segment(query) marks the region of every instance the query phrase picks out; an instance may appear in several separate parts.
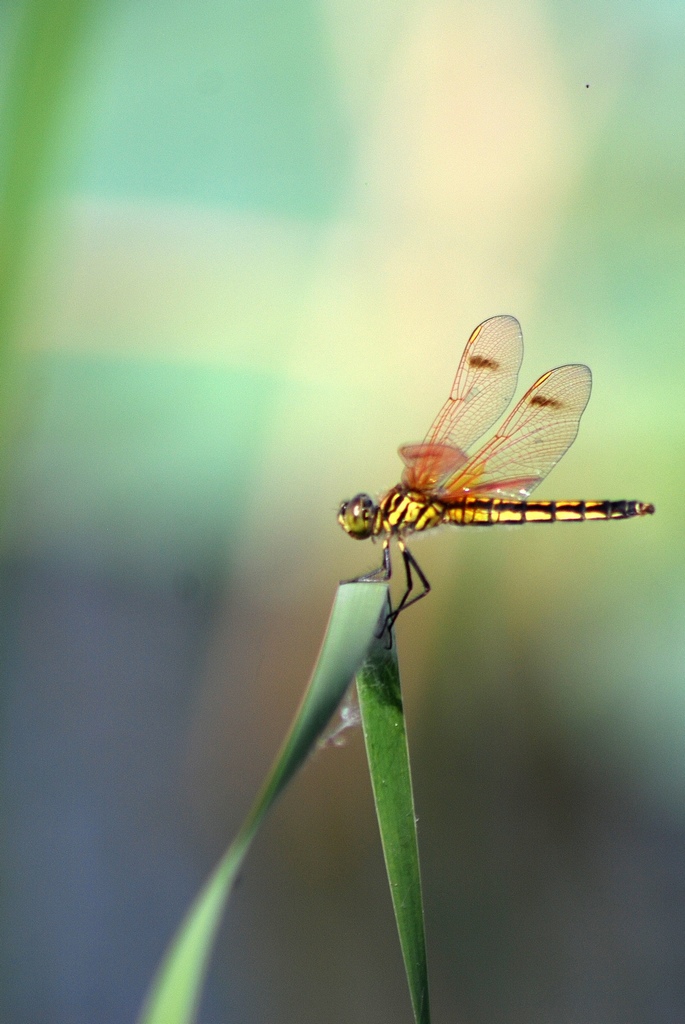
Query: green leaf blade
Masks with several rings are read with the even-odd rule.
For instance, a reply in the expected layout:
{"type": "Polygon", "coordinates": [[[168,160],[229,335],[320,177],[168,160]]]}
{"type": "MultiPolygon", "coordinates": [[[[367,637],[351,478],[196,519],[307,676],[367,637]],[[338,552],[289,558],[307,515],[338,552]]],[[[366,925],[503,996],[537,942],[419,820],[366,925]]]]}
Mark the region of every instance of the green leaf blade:
{"type": "Polygon", "coordinates": [[[139,1024],[191,1024],[195,1017],[215,938],[230,892],[252,842],[267,813],[312,750],[339,704],[371,644],[387,599],[387,583],[346,583],[339,586],[320,654],[310,682],[287,737],[255,802],[237,835],[195,900],[170,945],[150,989],[139,1018],[139,1024]]]}
{"type": "Polygon", "coordinates": [[[430,1024],[428,981],[423,909],[414,806],[398,664],[394,642],[391,650],[384,649],[382,641],[376,641],[367,659],[357,674],[357,687],[367,754],[386,867],[415,1020],[419,1024],[430,1024]]]}

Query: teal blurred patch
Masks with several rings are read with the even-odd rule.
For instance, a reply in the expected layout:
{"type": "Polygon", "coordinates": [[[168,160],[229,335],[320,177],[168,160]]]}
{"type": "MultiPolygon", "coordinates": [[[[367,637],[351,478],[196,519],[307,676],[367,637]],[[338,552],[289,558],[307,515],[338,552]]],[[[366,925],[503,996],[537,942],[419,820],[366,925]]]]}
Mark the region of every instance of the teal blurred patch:
{"type": "Polygon", "coordinates": [[[329,45],[318,6],[309,2],[205,0],[201,5],[168,5],[161,18],[158,3],[117,4],[104,16],[94,41],[97,51],[96,73],[83,82],[81,104],[91,125],[74,188],[92,194],[222,204],[292,216],[317,219],[335,209],[349,172],[351,141],[342,114],[329,45]]]}
{"type": "Polygon", "coordinates": [[[28,428],[19,448],[13,504],[7,533],[10,549],[23,553],[75,558],[87,562],[183,566],[210,565],[219,568],[230,556],[230,548],[250,512],[245,496],[260,460],[265,428],[282,384],[276,378],[250,371],[183,364],[159,364],[137,360],[58,355],[38,356],[32,373],[33,401],[28,428]]]}
{"type": "MultiPolygon", "coordinates": [[[[642,364],[645,413],[652,407],[657,392],[663,397],[663,377],[680,379],[685,368],[683,338],[685,323],[682,300],[685,253],[685,192],[682,187],[682,169],[685,158],[685,136],[682,130],[682,98],[685,88],[685,65],[682,59],[683,18],[681,9],[676,32],[672,20],[675,5],[665,4],[657,9],[634,4],[627,25],[635,34],[631,40],[630,58],[610,107],[594,102],[607,88],[599,76],[586,95],[584,89],[576,95],[580,141],[587,147],[574,192],[569,192],[565,222],[556,254],[549,260],[541,287],[547,309],[553,309],[557,336],[590,338],[596,351],[607,354],[607,366],[627,356],[634,366],[642,364]]],[[[611,81],[619,69],[610,65],[611,81]]],[[[597,359],[593,359],[593,370],[601,370],[597,359]]]]}

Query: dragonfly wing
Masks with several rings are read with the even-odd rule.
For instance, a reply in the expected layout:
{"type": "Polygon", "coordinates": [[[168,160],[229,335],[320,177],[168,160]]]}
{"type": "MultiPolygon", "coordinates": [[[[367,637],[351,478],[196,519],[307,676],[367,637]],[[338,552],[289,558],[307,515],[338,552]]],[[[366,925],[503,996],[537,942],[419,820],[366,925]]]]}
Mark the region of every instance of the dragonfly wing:
{"type": "Polygon", "coordinates": [[[547,372],[531,387],[493,438],[460,468],[441,484],[440,495],[444,500],[467,493],[486,494],[524,500],[548,474],[565,453],[576,437],[580,420],[590,396],[592,379],[590,368],[581,364],[570,364],[547,372]]]}
{"type": "Polygon", "coordinates": [[[430,493],[434,490],[439,480],[451,476],[468,461],[468,455],[460,449],[443,444],[429,444],[425,443],[401,446],[398,453],[406,465],[401,482],[408,488],[430,493]]]}
{"type": "Polygon", "coordinates": [[[428,445],[445,445],[465,451],[501,416],[509,404],[515,391],[523,353],[523,342],[520,324],[513,316],[501,315],[486,320],[474,330],[464,350],[455,378],[450,396],[429,430],[424,443],[428,445]]]}

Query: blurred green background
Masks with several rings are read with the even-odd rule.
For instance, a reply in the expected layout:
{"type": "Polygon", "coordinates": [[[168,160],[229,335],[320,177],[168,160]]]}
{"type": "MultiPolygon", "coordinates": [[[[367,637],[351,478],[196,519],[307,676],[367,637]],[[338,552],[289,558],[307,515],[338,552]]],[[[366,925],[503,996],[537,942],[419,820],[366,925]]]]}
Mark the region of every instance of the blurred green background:
{"type": "MultiPolygon", "coordinates": [[[[334,521],[338,502],[362,489],[378,494],[399,479],[398,444],[420,440],[446,395],[470,329],[497,312],[517,315],[527,343],[520,390],[556,363],[588,362],[595,388],[575,446],[540,489],[539,497],[639,499],[656,503],[657,517],[635,522],[443,533],[413,546],[435,590],[398,624],[419,821],[435,1019],[471,1024],[656,1024],[685,1018],[685,743],[683,534],[685,313],[685,9],[674,3],[485,2],[210,0],[7,0],[0,10],[0,347],[3,397],[2,716],[3,883],[0,1019],[19,1024],[132,1021],[163,949],[199,884],[238,826],[290,720],[316,655],[336,583],[378,563],[378,548],[352,544],[334,521]]],[[[359,735],[341,749],[321,751],[284,799],[256,847],[231,905],[200,1016],[204,1023],[407,1021],[410,1013],[359,735]]]]}

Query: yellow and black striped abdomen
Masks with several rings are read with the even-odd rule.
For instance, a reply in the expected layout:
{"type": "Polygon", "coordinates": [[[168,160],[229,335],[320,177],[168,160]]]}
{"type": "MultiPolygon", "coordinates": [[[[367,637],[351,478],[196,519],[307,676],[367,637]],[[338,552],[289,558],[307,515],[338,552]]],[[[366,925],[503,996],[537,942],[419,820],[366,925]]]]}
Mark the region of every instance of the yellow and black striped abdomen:
{"type": "Polygon", "coordinates": [[[423,531],[445,524],[468,526],[512,525],[530,523],[576,522],[590,520],[624,519],[652,514],[655,506],[637,501],[581,500],[549,501],[526,501],[469,495],[449,504],[424,496],[421,492],[408,490],[398,486],[387,493],[377,506],[372,534],[409,534],[423,531]]]}
{"type": "Polygon", "coordinates": [[[443,522],[461,526],[534,523],[543,522],[563,522],[593,520],[625,519],[654,513],[654,506],[637,501],[581,500],[553,501],[522,501],[472,496],[468,496],[445,508],[443,522]]]}

